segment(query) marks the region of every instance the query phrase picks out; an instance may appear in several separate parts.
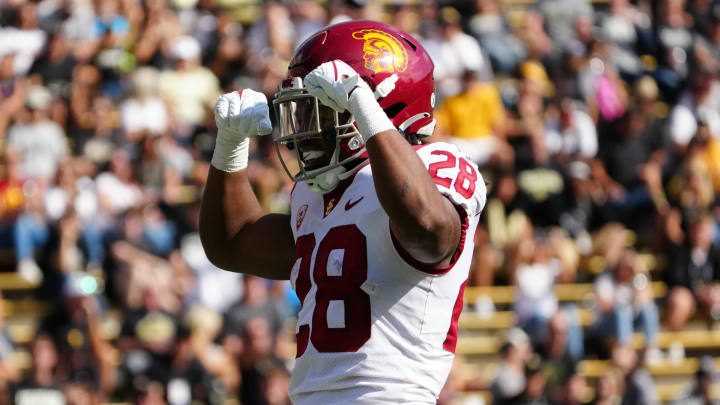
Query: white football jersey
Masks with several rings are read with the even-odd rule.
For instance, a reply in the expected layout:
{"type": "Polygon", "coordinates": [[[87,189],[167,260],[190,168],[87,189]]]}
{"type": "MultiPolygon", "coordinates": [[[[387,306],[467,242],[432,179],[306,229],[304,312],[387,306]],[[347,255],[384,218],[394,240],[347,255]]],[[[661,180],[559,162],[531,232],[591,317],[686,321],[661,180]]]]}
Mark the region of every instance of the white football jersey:
{"type": "Polygon", "coordinates": [[[434,143],[415,148],[441,192],[455,204],[462,218],[462,237],[451,266],[440,268],[419,263],[407,254],[391,234],[388,216],[382,208],[375,191],[370,164],[362,167],[342,192],[335,193],[337,201],[310,190],[305,183],[298,183],[292,193],[291,224],[296,244],[297,258],[291,273],[291,281],[302,303],[297,325],[298,350],[289,393],[295,405],[366,404],[434,404],[448,376],[454,356],[459,315],[462,309],[463,294],[473,253],[475,231],[486,200],[486,186],[476,166],[452,144],[434,143]]]}

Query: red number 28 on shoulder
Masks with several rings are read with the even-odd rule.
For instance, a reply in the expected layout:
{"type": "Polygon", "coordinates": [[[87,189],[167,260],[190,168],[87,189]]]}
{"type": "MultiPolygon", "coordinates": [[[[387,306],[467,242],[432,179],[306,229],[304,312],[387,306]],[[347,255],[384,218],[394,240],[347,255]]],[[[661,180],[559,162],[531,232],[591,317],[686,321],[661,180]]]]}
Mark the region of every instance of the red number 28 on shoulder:
{"type": "Polygon", "coordinates": [[[450,152],[441,150],[436,150],[430,153],[436,155],[445,156],[446,160],[440,161],[430,164],[428,170],[435,183],[449,189],[453,183],[453,179],[446,177],[442,177],[438,175],[438,170],[458,167],[458,172],[454,182],[454,188],[460,195],[467,199],[471,198],[475,191],[478,174],[471,164],[464,158],[458,158],[450,152]]]}

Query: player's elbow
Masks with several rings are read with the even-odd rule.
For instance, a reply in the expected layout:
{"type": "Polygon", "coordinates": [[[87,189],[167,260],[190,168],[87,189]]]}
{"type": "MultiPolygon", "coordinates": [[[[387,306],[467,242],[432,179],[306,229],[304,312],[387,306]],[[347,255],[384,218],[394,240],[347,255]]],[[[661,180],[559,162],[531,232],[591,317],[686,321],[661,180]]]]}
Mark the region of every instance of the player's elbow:
{"type": "Polygon", "coordinates": [[[221,261],[222,256],[217,246],[213,244],[208,242],[206,239],[201,236],[201,240],[204,251],[207,258],[213,265],[217,267],[222,268],[221,261]]]}
{"type": "MultiPolygon", "coordinates": [[[[440,218],[433,226],[432,231],[432,242],[427,248],[431,251],[438,261],[448,258],[457,248],[461,238],[461,227],[459,221],[455,218],[445,216],[440,218]]],[[[451,215],[457,217],[457,213],[453,212],[451,215]]]]}
{"type": "Polygon", "coordinates": [[[201,242],[207,259],[215,266],[222,269],[228,269],[227,256],[227,248],[221,239],[216,237],[211,233],[201,227],[199,233],[201,242]]]}
{"type": "MultiPolygon", "coordinates": [[[[425,263],[438,263],[448,258],[457,248],[461,235],[459,219],[433,212],[429,212],[422,216],[401,226],[394,226],[393,231],[396,237],[407,251],[411,253],[414,258],[425,263]]],[[[453,211],[452,215],[457,217],[457,213],[453,211]]]]}

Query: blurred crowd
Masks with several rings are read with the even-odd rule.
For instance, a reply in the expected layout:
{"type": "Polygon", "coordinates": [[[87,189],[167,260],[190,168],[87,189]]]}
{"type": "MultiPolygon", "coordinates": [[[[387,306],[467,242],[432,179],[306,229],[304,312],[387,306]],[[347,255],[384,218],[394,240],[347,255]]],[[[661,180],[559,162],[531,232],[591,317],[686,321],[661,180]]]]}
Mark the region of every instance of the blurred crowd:
{"type": "MultiPolygon", "coordinates": [[[[518,326],[506,331],[494,380],[453,372],[439,402],[443,404],[478,403],[462,391],[490,390],[492,404],[656,404],[655,382],[643,366],[683,355],[683,345],[664,352],[657,343],[660,329],[679,331],[698,318],[711,327],[720,317],[720,81],[720,2],[713,0],[538,0],[524,4],[494,0],[383,1],[367,0],[0,0],[0,251],[0,266],[39,286],[36,297],[53,304],[25,349],[32,355],[23,366],[12,353],[19,348],[0,321],[0,403],[83,404],[126,401],[143,404],[288,404],[287,391],[294,347],[294,316],[300,304],[288,284],[218,271],[205,257],[198,235],[199,201],[214,145],[215,129],[212,108],[218,94],[249,87],[272,97],[298,44],[326,24],[355,19],[383,20],[419,38],[435,62],[437,130],[431,140],[456,143],[478,163],[490,187],[470,277],[469,286],[513,285],[517,291],[513,309],[518,326]],[[594,282],[594,298],[582,304],[559,303],[556,283],[594,282]],[[578,370],[579,361],[587,357],[609,359],[614,366],[597,379],[593,391],[578,370]],[[665,281],[669,292],[660,300],[654,294],[653,281],[665,281]],[[639,353],[632,344],[635,331],[645,337],[639,353]],[[582,326],[581,309],[592,312],[592,323],[582,326]]],[[[287,212],[292,184],[279,163],[270,138],[253,139],[249,172],[254,189],[267,212],[287,212]]],[[[679,403],[704,403],[715,377],[713,360],[701,360],[696,383],[679,403]]],[[[494,304],[481,297],[466,309],[492,313],[494,304]]]]}

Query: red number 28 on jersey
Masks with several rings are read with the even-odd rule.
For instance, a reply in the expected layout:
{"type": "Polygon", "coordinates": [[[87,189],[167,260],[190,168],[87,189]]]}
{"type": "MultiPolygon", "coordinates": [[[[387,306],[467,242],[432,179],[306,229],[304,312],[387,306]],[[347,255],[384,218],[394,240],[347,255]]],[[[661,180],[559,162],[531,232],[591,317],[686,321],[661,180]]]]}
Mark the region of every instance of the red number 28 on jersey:
{"type": "Polygon", "coordinates": [[[438,171],[442,169],[455,168],[457,163],[459,171],[454,181],[454,188],[460,195],[467,199],[471,198],[475,191],[478,178],[478,174],[471,164],[464,158],[456,159],[455,155],[447,151],[439,150],[435,150],[430,154],[446,156],[446,160],[437,162],[430,164],[428,171],[431,176],[437,184],[449,189],[453,183],[453,179],[439,176],[438,171]]]}
{"type": "MultiPolygon", "coordinates": [[[[313,271],[313,278],[317,287],[312,317],[312,328],[306,324],[300,325],[297,336],[297,358],[303,355],[310,340],[319,352],[349,352],[358,350],[371,336],[371,321],[370,298],[361,288],[367,277],[367,249],[365,235],[353,224],[331,228],[318,246],[313,271]],[[331,327],[328,323],[327,315],[331,302],[341,302],[344,312],[344,327],[331,327]],[[328,265],[332,251],[342,251],[342,264],[340,274],[329,274],[328,265]]],[[[301,260],[296,281],[296,291],[303,306],[309,304],[304,300],[311,288],[310,265],[316,242],[314,234],[300,236],[296,241],[296,256],[301,260]]]]}

